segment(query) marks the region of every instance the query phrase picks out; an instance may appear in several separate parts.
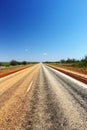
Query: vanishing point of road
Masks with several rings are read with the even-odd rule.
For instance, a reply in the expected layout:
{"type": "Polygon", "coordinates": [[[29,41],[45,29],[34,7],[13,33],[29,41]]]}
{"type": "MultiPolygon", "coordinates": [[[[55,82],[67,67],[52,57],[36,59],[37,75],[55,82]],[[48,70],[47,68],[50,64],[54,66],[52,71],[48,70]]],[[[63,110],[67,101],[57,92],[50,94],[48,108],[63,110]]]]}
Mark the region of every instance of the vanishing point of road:
{"type": "Polygon", "coordinates": [[[0,79],[0,130],[87,130],[87,85],[60,72],[48,66],[41,63],[39,64],[38,64],[18,72],[5,77],[0,79]]]}

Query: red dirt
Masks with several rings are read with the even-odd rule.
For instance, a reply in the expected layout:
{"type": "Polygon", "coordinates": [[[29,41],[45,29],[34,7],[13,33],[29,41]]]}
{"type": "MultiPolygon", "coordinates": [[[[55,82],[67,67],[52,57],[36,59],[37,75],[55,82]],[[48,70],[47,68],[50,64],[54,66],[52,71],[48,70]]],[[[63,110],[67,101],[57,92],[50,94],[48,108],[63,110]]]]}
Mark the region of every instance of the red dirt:
{"type": "MultiPolygon", "coordinates": [[[[72,77],[82,82],[87,84],[87,78],[84,77],[80,75],[81,74],[84,74],[82,70],[78,69],[80,70],[75,71],[75,69],[77,69],[72,67],[72,69],[69,69],[69,67],[62,67],[61,65],[61,68],[65,69],[64,68],[68,70],[74,71],[75,72],[79,72],[80,73],[79,75],[69,72],[63,70],[58,67],[59,66],[47,65],[59,71],[72,77]]],[[[84,73],[87,74],[87,71],[84,73]]],[[[84,71],[85,71],[85,70],[84,69],[84,71]]]]}
{"type": "Polygon", "coordinates": [[[0,78],[4,77],[8,75],[19,71],[27,68],[31,66],[32,65],[29,65],[25,66],[21,66],[8,68],[2,69],[0,71],[0,78]]]}
{"type": "Polygon", "coordinates": [[[68,65],[58,65],[58,67],[59,67],[70,70],[76,72],[87,75],[87,69],[86,69],[79,67],[73,66],[75,67],[68,65]]]}

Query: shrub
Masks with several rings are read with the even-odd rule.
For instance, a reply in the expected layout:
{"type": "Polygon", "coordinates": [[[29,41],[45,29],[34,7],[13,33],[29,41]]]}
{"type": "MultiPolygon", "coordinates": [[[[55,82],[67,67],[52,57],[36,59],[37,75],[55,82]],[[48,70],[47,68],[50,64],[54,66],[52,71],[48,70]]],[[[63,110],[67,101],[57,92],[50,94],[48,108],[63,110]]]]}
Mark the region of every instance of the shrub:
{"type": "Polygon", "coordinates": [[[25,65],[28,63],[25,61],[23,61],[22,64],[25,65]]]}
{"type": "Polygon", "coordinates": [[[2,66],[2,62],[0,62],[0,66],[2,66]]]}
{"type": "Polygon", "coordinates": [[[10,65],[14,66],[18,65],[18,62],[16,60],[12,60],[10,63],[10,65]]]}

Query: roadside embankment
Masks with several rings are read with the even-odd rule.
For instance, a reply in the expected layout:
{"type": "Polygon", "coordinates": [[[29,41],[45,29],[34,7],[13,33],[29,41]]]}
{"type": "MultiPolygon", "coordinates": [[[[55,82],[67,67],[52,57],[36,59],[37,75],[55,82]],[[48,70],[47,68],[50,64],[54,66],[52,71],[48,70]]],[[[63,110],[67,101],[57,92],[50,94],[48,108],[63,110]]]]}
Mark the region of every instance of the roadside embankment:
{"type": "Polygon", "coordinates": [[[61,66],[59,66],[47,64],[48,66],[53,68],[59,71],[72,77],[82,82],[87,84],[87,74],[81,73],[80,71],[78,72],[72,69],[72,70],[68,68],[65,68],[61,66]]]}
{"type": "Polygon", "coordinates": [[[26,65],[13,67],[5,68],[0,70],[0,78],[4,77],[8,75],[19,71],[27,68],[33,66],[32,64],[30,65],[26,65]]]}

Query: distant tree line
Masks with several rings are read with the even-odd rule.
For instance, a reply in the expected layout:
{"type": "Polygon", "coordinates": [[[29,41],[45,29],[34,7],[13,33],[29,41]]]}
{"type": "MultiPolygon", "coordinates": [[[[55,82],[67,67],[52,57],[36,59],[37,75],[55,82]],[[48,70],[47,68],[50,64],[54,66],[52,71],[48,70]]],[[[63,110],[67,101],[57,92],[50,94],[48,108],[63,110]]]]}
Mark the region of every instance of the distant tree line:
{"type": "Polygon", "coordinates": [[[79,60],[72,58],[74,59],[67,58],[66,60],[64,59],[59,60],[61,61],[51,62],[47,61],[44,63],[57,64],[69,65],[83,67],[87,67],[87,56],[86,56],[80,60],[79,60]]]}
{"type": "Polygon", "coordinates": [[[29,63],[26,61],[21,62],[14,60],[13,59],[10,63],[10,65],[14,66],[19,65],[25,65],[29,63]]]}
{"type": "Polygon", "coordinates": [[[69,63],[82,62],[87,62],[87,56],[84,57],[84,58],[80,60],[72,59],[69,58],[66,60],[63,59],[59,61],[62,63],[69,63]]]}
{"type": "Polygon", "coordinates": [[[22,65],[33,64],[37,62],[33,62],[23,61],[19,61],[13,60],[9,62],[0,62],[0,66],[4,66],[6,67],[13,66],[22,65]]]}

